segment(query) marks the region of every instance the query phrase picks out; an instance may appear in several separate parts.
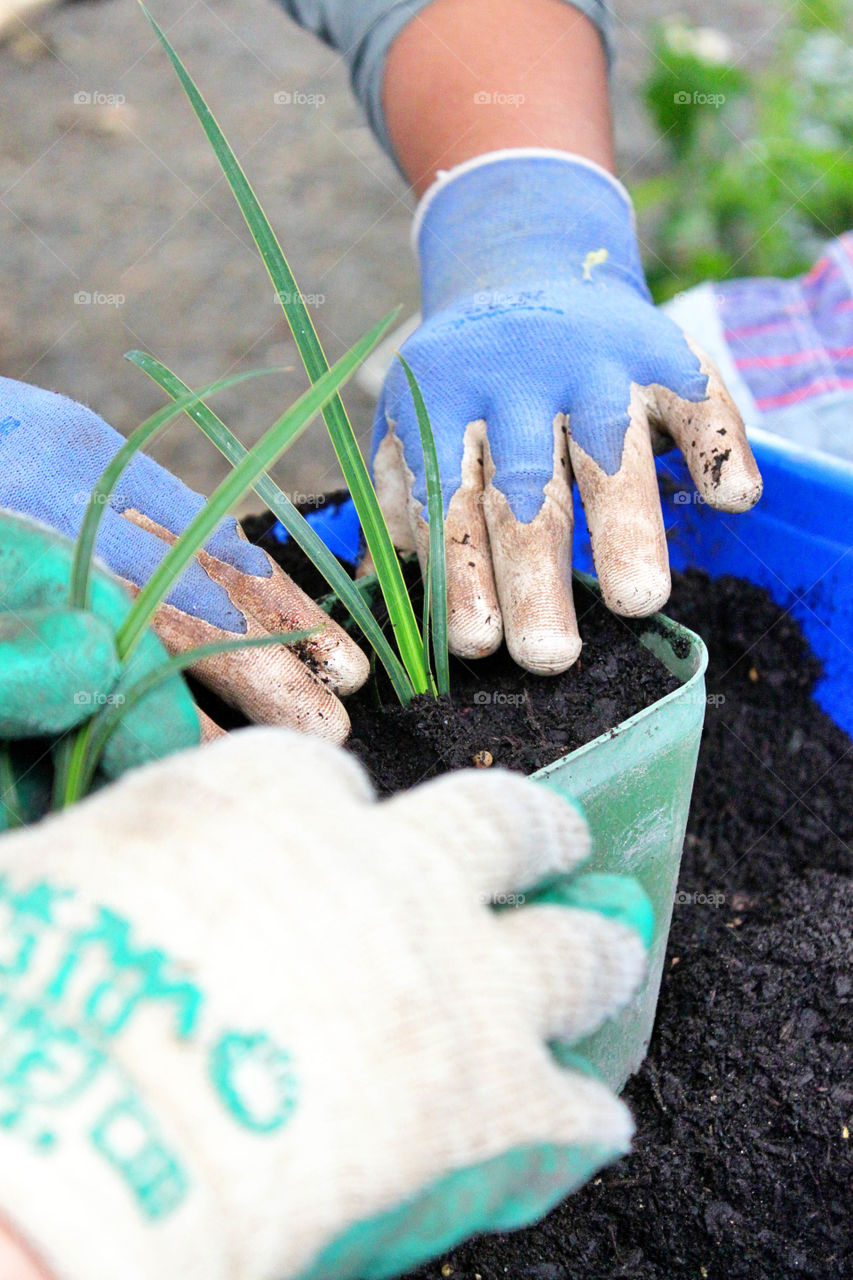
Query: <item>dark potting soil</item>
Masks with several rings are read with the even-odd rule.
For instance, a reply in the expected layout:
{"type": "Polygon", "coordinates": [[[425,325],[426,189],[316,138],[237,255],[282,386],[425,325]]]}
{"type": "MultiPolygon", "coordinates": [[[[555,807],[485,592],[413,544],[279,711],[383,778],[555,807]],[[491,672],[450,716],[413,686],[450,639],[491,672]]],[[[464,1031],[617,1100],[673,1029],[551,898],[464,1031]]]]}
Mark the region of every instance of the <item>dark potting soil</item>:
{"type": "MultiPolygon", "coordinates": [[[[576,582],[575,605],[584,645],[579,662],[559,677],[537,677],[519,669],[503,647],[492,657],[471,662],[450,658],[451,697],[418,697],[407,709],[399,706],[384,672],[346,701],[353,727],[348,747],[367,767],[380,794],[392,794],[438,774],[486,761],[529,774],[591,741],[679,687],[679,683],[652,652],[637,642],[642,626],[614,617],[591,591],[576,582]]],[[[420,577],[416,565],[405,566],[409,581],[420,577]]]]}
{"type": "Polygon", "coordinates": [[[702,635],[709,647],[708,706],[655,1029],[648,1058],[624,1091],[638,1127],[633,1152],[533,1227],[508,1235],[479,1237],[416,1273],[419,1280],[706,1280],[785,1280],[789,1277],[853,1277],[850,1224],[853,1064],[850,1007],[853,942],[853,743],[815,703],[810,692],[821,670],[795,623],[762,591],[743,581],[692,572],[676,576],[668,613],[702,635]]]}
{"type": "MultiPolygon", "coordinates": [[[[647,1060],[624,1091],[638,1127],[633,1152],[531,1228],[506,1235],[478,1237],[414,1273],[418,1280],[733,1280],[853,1277],[849,1230],[853,1093],[850,1004],[853,945],[853,744],[810,696],[821,669],[794,622],[761,590],[743,581],[691,572],[676,576],[667,612],[703,636],[710,651],[707,714],[655,1029],[647,1060]]],[[[443,769],[466,763],[472,742],[459,739],[462,716],[442,727],[450,708],[428,715],[419,707],[412,713],[418,742],[444,758],[443,769]]],[[[525,691],[541,683],[512,668],[508,686],[483,673],[494,659],[471,666],[481,690],[525,691]]],[[[587,686],[587,699],[619,698],[620,663],[610,672],[603,647],[604,679],[587,686]]],[[[581,608],[582,672],[596,669],[591,653],[599,622],[581,608]]],[[[473,702],[469,721],[489,733],[488,719],[502,704],[473,702]]],[[[493,729],[499,762],[514,768],[512,736],[493,729]]],[[[607,710],[610,725],[622,717],[614,705],[607,710]]],[[[530,741],[540,732],[537,709],[530,741]]],[[[493,750],[485,737],[475,747],[493,750]]]]}
{"type": "MultiPolygon", "coordinates": [[[[451,658],[451,698],[418,697],[407,709],[400,706],[381,666],[375,679],[345,702],[353,727],[347,747],[365,763],[380,794],[390,794],[447,771],[467,767],[487,754],[495,764],[530,773],[599,736],[677,688],[678,682],[655,656],[637,642],[641,626],[615,617],[584,587],[576,583],[575,603],[584,645],[580,661],[561,677],[543,678],[521,671],[503,648],[494,656],[473,663],[451,658]]],[[[268,513],[242,521],[246,534],[261,545],[310,595],[321,596],[328,592],[325,582],[292,541],[281,544],[269,535],[274,518],[268,513]]],[[[420,573],[415,563],[403,566],[418,616],[421,610],[420,573]]],[[[380,602],[374,611],[384,626],[388,619],[380,602]]],[[[349,617],[342,608],[333,614],[343,624],[349,617]]],[[[331,507],[345,495],[333,494],[326,500],[331,507]]]]}

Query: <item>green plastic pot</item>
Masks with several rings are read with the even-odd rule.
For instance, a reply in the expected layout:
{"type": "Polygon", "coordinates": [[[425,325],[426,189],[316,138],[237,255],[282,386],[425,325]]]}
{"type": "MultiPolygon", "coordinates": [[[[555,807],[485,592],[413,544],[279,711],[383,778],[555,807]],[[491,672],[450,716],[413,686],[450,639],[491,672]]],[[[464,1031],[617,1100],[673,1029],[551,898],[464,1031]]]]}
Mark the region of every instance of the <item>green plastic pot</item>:
{"type": "MultiPolygon", "coordinates": [[[[704,675],[708,657],[702,638],[659,613],[647,619],[638,641],[653,652],[680,682],[679,688],[591,742],[531,775],[534,780],[581,802],[593,835],[593,853],[587,869],[632,875],[642,883],[654,906],[655,925],[646,980],[632,1002],[617,1016],[573,1049],[612,1087],[619,1091],[641,1064],[646,1054],[654,1023],[706,704],[704,675]]],[[[584,573],[574,575],[594,592],[599,591],[596,581],[584,573]]]]}
{"type": "MultiPolygon", "coordinates": [[[[660,613],[647,618],[637,641],[652,651],[680,682],[680,688],[588,743],[531,775],[532,779],[581,802],[593,836],[593,854],[585,870],[631,874],[641,882],[654,906],[655,922],[646,980],[631,1004],[596,1033],[573,1047],[573,1052],[618,1092],[644,1060],[652,1034],[706,705],[704,675],[709,655],[700,637],[660,613]]],[[[596,594],[601,594],[597,581],[589,575],[575,572],[574,577],[596,594]]],[[[359,585],[368,592],[377,581],[369,574],[359,585]]],[[[334,597],[322,601],[327,607],[334,597]]]]}

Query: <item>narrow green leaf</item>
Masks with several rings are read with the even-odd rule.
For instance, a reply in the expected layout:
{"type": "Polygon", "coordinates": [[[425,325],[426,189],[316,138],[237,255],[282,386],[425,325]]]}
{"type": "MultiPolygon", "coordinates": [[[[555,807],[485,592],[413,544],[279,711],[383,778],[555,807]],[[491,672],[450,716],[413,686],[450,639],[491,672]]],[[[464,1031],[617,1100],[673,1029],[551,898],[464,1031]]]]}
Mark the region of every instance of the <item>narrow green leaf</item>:
{"type": "Polygon", "coordinates": [[[426,571],[424,578],[424,592],[422,626],[422,637],[424,660],[426,667],[431,671],[430,636],[430,625],[432,594],[432,571],[431,560],[428,552],[426,571]]]}
{"type": "MultiPolygon", "coordinates": [[[[167,54],[217,158],[265,264],[312,383],[328,369],[327,359],[298,287],[277,238],[243,170],[210,109],[162,29],[142,3],[142,9],[167,54]]],[[[323,413],[334,449],[349,488],[379,580],[400,654],[415,689],[426,693],[433,684],[423,662],[421,638],[398,560],[355,435],[339,395],[332,396],[323,413]]]]}
{"type": "MultiPolygon", "coordinates": [[[[410,701],[414,691],[406,671],[373,615],[358,582],[351,579],[319,536],[268,474],[262,474],[254,483],[254,491],[275,515],[332,589],[334,595],[319,602],[331,611],[336,597],[345,606],[384,666],[397,696],[404,705],[410,701]]],[[[186,409],[187,414],[233,466],[239,463],[249,452],[209,407],[200,403],[186,409]]],[[[181,396],[188,388],[175,374],[149,354],[133,351],[126,357],[149,376],[171,397],[181,396]]]]}
{"type": "Polygon", "coordinates": [[[203,545],[230,508],[269,466],[273,464],[306,427],[332,394],[349,378],[367,355],[377,344],[393,320],[395,313],[391,313],[368,332],[275,423],[222,482],[166,554],[141,590],[116,635],[116,646],[120,658],[125,659],[136,644],[172,585],[203,545]]]}
{"type": "Polygon", "coordinates": [[[429,417],[421,391],[413,372],[404,357],[396,353],[404,370],[414,402],[420,435],[425,469],[429,527],[429,551],[428,564],[430,611],[433,627],[433,650],[438,688],[440,693],[449,693],[450,684],[448,642],[446,559],[443,503],[437,451],[429,417]]]}
{"type": "Polygon", "coordinates": [[[0,744],[0,802],[5,813],[5,821],[2,829],[9,830],[19,827],[24,824],[12,758],[12,744],[3,740],[0,744]]]}
{"type": "Polygon", "coordinates": [[[63,808],[84,796],[91,780],[86,771],[87,755],[94,727],[94,718],[91,718],[71,734],[66,736],[55,745],[53,750],[54,770],[52,808],[58,810],[63,808]]]}
{"type": "Polygon", "coordinates": [[[72,608],[87,609],[89,605],[89,590],[92,564],[97,536],[104,513],[121,475],[138,451],[174,418],[197,402],[237,383],[253,378],[283,371],[279,369],[261,369],[239,373],[213,382],[194,392],[188,388],[179,401],[165,406],[152,415],[133,431],[107,465],[93,488],[75,544],[70,584],[69,603],[72,608]]]}

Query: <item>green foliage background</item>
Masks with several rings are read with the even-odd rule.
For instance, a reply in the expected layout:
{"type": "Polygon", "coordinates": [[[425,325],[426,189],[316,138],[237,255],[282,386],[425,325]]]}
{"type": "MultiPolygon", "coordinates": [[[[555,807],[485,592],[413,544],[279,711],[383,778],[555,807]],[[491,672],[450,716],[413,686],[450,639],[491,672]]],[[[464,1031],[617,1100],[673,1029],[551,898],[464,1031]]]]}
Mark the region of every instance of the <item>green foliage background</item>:
{"type": "Polygon", "coordinates": [[[790,276],[808,269],[825,241],[853,226],[853,5],[849,0],[812,0],[795,5],[790,23],[780,35],[771,66],[752,74],[743,68],[738,50],[726,49],[727,41],[670,22],[655,32],[655,65],[644,87],[645,100],[668,154],[666,172],[638,184],[633,189],[649,284],[658,303],[703,280],[759,275],[790,276]]]}

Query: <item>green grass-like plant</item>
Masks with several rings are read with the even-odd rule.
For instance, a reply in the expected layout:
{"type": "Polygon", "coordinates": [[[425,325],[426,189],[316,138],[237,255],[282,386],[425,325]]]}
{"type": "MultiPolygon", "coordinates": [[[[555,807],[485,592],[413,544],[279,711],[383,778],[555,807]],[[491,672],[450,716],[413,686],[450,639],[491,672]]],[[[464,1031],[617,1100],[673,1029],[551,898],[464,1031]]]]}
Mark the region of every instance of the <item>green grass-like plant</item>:
{"type": "MultiPolygon", "coordinates": [[[[240,459],[168,551],[137,596],[115,636],[118,658],[126,662],[169,591],[230,509],[258,478],[295,440],[382,338],[397,313],[393,312],[372,328],[271,426],[258,443],[240,459]]],[[[122,704],[102,710],[61,743],[56,755],[55,807],[63,807],[81,798],[91,786],[103,748],[119,720],[153,685],[205,656],[262,643],[292,643],[314,632],[301,632],[209,645],[169,660],[160,671],[144,676],[142,690],[131,685],[122,704]]],[[[251,374],[235,375],[196,392],[187,392],[139,426],[110,462],[95,487],[76,546],[69,603],[85,608],[97,530],[108,500],[123,471],[141,447],[179,413],[201,402],[202,397],[251,374]]]]}
{"type": "MultiPolygon", "coordinates": [[[[377,628],[366,621],[364,600],[330,556],[317,556],[318,546],[294,517],[295,510],[266,476],[258,492],[311,559],[358,623],[388,672],[398,696],[406,704],[414,694],[449,692],[446,589],[443,547],[443,514],[435,448],[427,411],[411,370],[405,367],[415,401],[429,478],[430,561],[427,572],[427,609],[422,632],[418,624],[396,552],[354,432],[339,394],[331,397],[323,413],[332,444],[356,508],[400,656],[390,656],[388,643],[378,642],[377,628]],[[436,672],[434,677],[429,655],[429,623],[431,619],[436,672]]],[[[194,112],[209,141],[271,279],[311,383],[324,376],[329,364],[300,290],[271,225],[233,151],[208,106],[174,48],[144,4],[140,6],[170,60],[194,112]]],[[[202,405],[189,414],[227,456],[238,446],[222,423],[205,413],[202,405]]],[[[180,386],[167,369],[150,362],[145,370],[171,395],[180,386]]]]}
{"type": "MultiPolygon", "coordinates": [[[[426,406],[412,370],[400,355],[413,399],[423,448],[428,493],[429,549],[425,573],[423,621],[419,628],[400,564],[354,432],[338,392],[382,338],[397,315],[397,309],[377,324],[330,367],[282,249],[234,154],[190,76],[157,23],[141,6],[171,61],[222,168],[274,284],[311,385],[250,450],[244,446],[205,402],[220,390],[278,370],[264,369],[233,374],[193,391],[155,357],[135,350],[126,357],[155,381],[172,401],[143,421],[107,465],[92,492],[74,549],[68,604],[81,610],[89,606],[93,558],[101,519],[122,474],[137,453],[179,415],[185,413],[230,462],[232,469],[169,550],[137,595],[115,637],[118,656],[126,664],[160,604],[232,506],[251,488],[266,503],[339,598],[381,661],[402,704],[417,694],[449,692],[444,524],[437,454],[426,406]],[[396,644],[396,652],[370,608],[363,584],[354,583],[322,540],[266,472],[321,412],[358,513],[396,644]]],[[[208,656],[255,646],[296,643],[316,633],[316,629],[204,645],[172,657],[133,683],[122,685],[123,701],[102,708],[55,747],[54,807],[63,807],[80,799],[91,788],[106,744],[123,717],[159,684],[208,656]]],[[[7,744],[0,743],[0,778],[9,820],[19,820],[14,772],[7,744]]]]}

